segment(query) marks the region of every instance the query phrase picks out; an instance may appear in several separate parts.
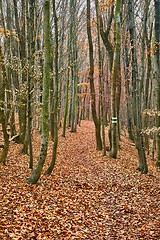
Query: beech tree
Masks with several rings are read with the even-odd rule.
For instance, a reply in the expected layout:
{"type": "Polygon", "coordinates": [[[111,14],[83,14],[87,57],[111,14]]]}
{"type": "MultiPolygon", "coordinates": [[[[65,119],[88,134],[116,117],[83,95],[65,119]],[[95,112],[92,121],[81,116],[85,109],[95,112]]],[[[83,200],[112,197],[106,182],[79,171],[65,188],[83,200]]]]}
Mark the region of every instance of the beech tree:
{"type": "Polygon", "coordinates": [[[39,156],[38,157],[37,163],[31,175],[28,179],[28,183],[29,182],[33,184],[37,183],[37,182],[40,177],[44,163],[46,158],[48,145],[49,127],[49,96],[50,76],[50,58],[51,54],[50,37],[50,2],[49,0],[45,0],[44,3],[44,9],[43,11],[44,23],[43,27],[44,31],[44,56],[43,77],[43,85],[42,106],[42,117],[41,115],[42,126],[41,143],[39,156]]]}
{"type": "Polygon", "coordinates": [[[19,77],[18,82],[16,82],[17,91],[18,90],[19,90],[18,94],[19,106],[19,113],[20,133],[20,142],[24,143],[25,136],[26,132],[26,123],[27,123],[26,119],[27,100],[27,96],[25,90],[27,79],[27,75],[25,71],[24,72],[25,67],[26,57],[26,44],[25,40],[26,35],[25,12],[25,1],[21,0],[21,10],[22,8],[21,15],[21,23],[20,21],[18,9],[17,0],[13,0],[14,6],[15,24],[19,41],[19,51],[17,55],[19,54],[21,63],[21,70],[22,68],[21,74],[19,77]],[[21,92],[20,90],[21,88],[21,92]]]}
{"type": "Polygon", "coordinates": [[[157,86],[157,109],[158,113],[157,122],[157,126],[158,130],[157,135],[157,166],[159,166],[160,168],[160,2],[159,0],[155,0],[155,50],[156,64],[156,68],[157,86]]]}
{"type": "Polygon", "coordinates": [[[5,97],[6,79],[6,71],[5,67],[4,56],[2,51],[2,47],[0,43],[0,90],[1,88],[0,95],[0,123],[2,124],[2,128],[4,139],[4,144],[2,152],[0,156],[0,164],[1,164],[5,165],[8,152],[9,146],[9,136],[7,132],[7,118],[5,102],[5,97]]]}
{"type": "Polygon", "coordinates": [[[96,109],[96,100],[95,95],[94,78],[94,64],[93,49],[93,45],[91,31],[91,24],[90,7],[90,0],[87,0],[87,32],[88,36],[89,50],[89,59],[90,63],[89,76],[90,87],[91,97],[91,105],[92,115],[95,127],[96,137],[96,146],[97,150],[102,150],[101,129],[101,125],[100,121],[97,116],[96,109]]]}
{"type": "Polygon", "coordinates": [[[70,41],[71,29],[69,28],[68,32],[67,47],[68,47],[67,54],[67,76],[65,90],[66,91],[65,95],[65,99],[64,114],[63,127],[62,136],[65,137],[66,132],[67,118],[68,112],[69,96],[69,91],[70,75],[70,66],[71,62],[70,55],[70,41]]]}
{"type": "Polygon", "coordinates": [[[119,115],[120,92],[120,88],[117,92],[117,86],[120,85],[121,78],[120,63],[120,47],[121,43],[120,36],[120,17],[121,5],[121,1],[119,0],[116,1],[115,16],[115,43],[113,61],[112,71],[111,78],[112,83],[111,84],[111,130],[111,149],[110,156],[114,158],[118,157],[117,156],[118,144],[118,126],[117,126],[119,115]]]}
{"type": "Polygon", "coordinates": [[[131,74],[132,80],[132,110],[133,122],[135,129],[135,142],[139,157],[139,163],[138,170],[143,173],[147,173],[148,171],[148,167],[147,165],[145,152],[143,135],[141,134],[142,130],[142,125],[141,106],[141,93],[140,82],[138,74],[138,65],[136,47],[135,49],[136,43],[136,33],[135,24],[134,9],[134,5],[133,1],[129,0],[128,3],[128,14],[130,22],[130,25],[128,26],[130,35],[131,52],[132,62],[131,61],[132,67],[132,76],[131,74]]]}
{"type": "Polygon", "coordinates": [[[54,57],[55,69],[55,83],[54,100],[54,135],[54,142],[53,146],[52,159],[48,168],[46,171],[46,174],[51,174],[52,171],[54,167],[56,159],[57,154],[58,136],[58,95],[59,77],[59,69],[58,62],[59,58],[58,47],[58,20],[56,10],[55,0],[53,0],[53,13],[54,19],[55,37],[55,53],[54,57]]]}
{"type": "Polygon", "coordinates": [[[104,101],[103,103],[104,97],[104,85],[102,81],[103,81],[102,76],[103,67],[102,64],[103,64],[102,59],[102,50],[101,46],[100,31],[99,13],[99,7],[98,2],[99,1],[95,0],[96,15],[97,27],[97,33],[98,51],[98,59],[99,77],[99,84],[100,92],[99,90],[100,98],[100,114],[102,129],[102,140],[103,152],[103,156],[107,155],[106,154],[106,148],[105,131],[105,125],[104,106],[104,101]]]}
{"type": "Polygon", "coordinates": [[[35,30],[34,23],[34,14],[35,4],[35,0],[30,0],[29,2],[29,6],[28,5],[26,0],[26,18],[28,19],[27,24],[28,48],[28,52],[29,70],[27,78],[27,130],[25,136],[26,142],[25,140],[24,148],[28,149],[28,145],[29,147],[29,153],[30,159],[29,166],[32,170],[33,166],[33,162],[32,143],[32,109],[31,105],[32,101],[32,94],[33,86],[34,68],[34,64],[35,44],[35,33],[34,28],[35,30]],[[29,8],[29,12],[28,9],[28,7],[29,8]]]}

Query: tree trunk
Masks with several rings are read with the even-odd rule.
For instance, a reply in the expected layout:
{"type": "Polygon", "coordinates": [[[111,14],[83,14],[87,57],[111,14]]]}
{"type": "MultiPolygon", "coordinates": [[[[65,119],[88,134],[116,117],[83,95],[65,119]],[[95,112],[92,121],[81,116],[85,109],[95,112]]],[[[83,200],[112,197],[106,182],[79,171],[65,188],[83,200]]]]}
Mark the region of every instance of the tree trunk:
{"type": "Polygon", "coordinates": [[[0,164],[1,164],[5,165],[8,152],[9,146],[9,136],[7,132],[7,120],[5,110],[6,106],[5,105],[5,98],[6,80],[6,73],[3,53],[2,51],[2,47],[0,44],[0,90],[0,123],[2,124],[2,128],[4,139],[4,147],[0,156],[0,164]]]}
{"type": "Polygon", "coordinates": [[[50,57],[51,53],[50,44],[50,2],[49,0],[45,0],[44,3],[44,53],[44,57],[43,78],[43,83],[42,104],[42,131],[41,142],[40,151],[37,163],[31,175],[28,179],[28,182],[33,183],[31,184],[36,184],[41,175],[42,169],[46,158],[48,145],[49,127],[49,96],[50,76],[50,57]]]}
{"type": "MultiPolygon", "coordinates": [[[[14,5],[15,19],[15,23],[18,36],[19,40],[19,44],[20,48],[19,51],[22,69],[22,84],[26,83],[27,77],[25,71],[24,73],[25,65],[26,51],[26,47],[25,40],[26,42],[25,35],[26,37],[25,19],[25,1],[23,0],[21,0],[22,10],[21,25],[21,29],[20,26],[18,12],[17,0],[13,0],[14,5]]],[[[27,99],[25,94],[21,94],[21,92],[20,90],[18,94],[19,102],[19,113],[20,131],[20,142],[24,142],[26,131],[26,114],[27,104],[27,99]]],[[[18,89],[21,89],[21,85],[18,82],[19,86],[18,89]]]]}
{"type": "Polygon", "coordinates": [[[76,132],[77,126],[77,118],[78,100],[78,91],[77,93],[78,85],[78,51],[77,44],[78,36],[77,34],[78,30],[77,25],[78,27],[77,18],[77,12],[76,8],[77,4],[77,0],[70,0],[70,6],[71,24],[70,29],[71,29],[70,33],[71,53],[71,62],[72,66],[71,70],[72,88],[72,100],[71,119],[71,132],[76,132]]]}
{"type": "Polygon", "coordinates": [[[52,159],[48,168],[46,171],[46,174],[51,174],[55,164],[57,152],[58,140],[58,85],[59,81],[58,70],[59,69],[58,64],[58,60],[59,56],[58,51],[58,20],[56,12],[55,0],[53,0],[53,13],[54,19],[55,37],[55,54],[54,58],[55,66],[55,83],[54,100],[54,142],[53,146],[52,159]]]}
{"type": "Polygon", "coordinates": [[[35,47],[35,43],[34,28],[35,30],[34,23],[34,16],[35,0],[30,0],[29,3],[30,21],[28,32],[29,33],[28,36],[30,39],[29,38],[28,54],[30,69],[28,77],[28,86],[27,107],[28,117],[27,115],[28,121],[28,131],[27,136],[28,134],[29,153],[30,159],[29,164],[29,168],[33,169],[33,159],[32,140],[32,106],[31,108],[32,96],[33,83],[34,69],[34,59],[35,47]]]}
{"type": "Polygon", "coordinates": [[[91,25],[90,8],[90,0],[87,0],[87,31],[89,47],[89,59],[90,63],[89,76],[90,87],[91,99],[91,105],[92,115],[95,127],[96,137],[96,146],[97,150],[102,150],[101,129],[101,125],[99,120],[97,116],[96,109],[96,100],[95,95],[94,78],[94,67],[93,50],[93,45],[91,31],[91,25]]]}
{"type": "Polygon", "coordinates": [[[141,96],[140,81],[138,77],[138,67],[136,50],[135,45],[136,47],[136,32],[135,28],[134,9],[134,4],[132,0],[129,0],[129,6],[128,4],[129,10],[129,16],[130,24],[129,28],[130,36],[131,49],[132,57],[132,114],[134,123],[135,131],[135,139],[136,147],[138,151],[139,159],[139,163],[138,170],[143,173],[147,173],[148,171],[148,167],[147,165],[145,151],[144,146],[144,142],[142,134],[141,135],[142,130],[142,126],[141,107],[141,103],[140,105],[141,100],[141,96]]]}
{"type": "Polygon", "coordinates": [[[68,39],[68,49],[67,53],[68,57],[68,63],[67,76],[66,85],[65,89],[66,89],[65,96],[65,100],[64,115],[63,128],[62,132],[62,136],[65,137],[66,129],[67,117],[68,113],[68,109],[69,93],[69,89],[70,73],[70,32],[69,30],[68,39]]]}
{"type": "Polygon", "coordinates": [[[106,154],[106,146],[105,135],[105,131],[104,114],[104,102],[103,104],[104,95],[103,97],[104,92],[102,80],[102,56],[101,47],[100,34],[100,30],[99,13],[99,9],[98,2],[99,1],[95,0],[96,13],[97,25],[98,48],[98,58],[99,74],[99,83],[100,93],[99,91],[100,97],[100,109],[99,111],[101,120],[102,128],[102,142],[103,152],[103,156],[107,155],[106,154]]]}
{"type": "Polygon", "coordinates": [[[157,109],[159,113],[157,119],[157,126],[158,130],[157,137],[157,159],[156,163],[159,168],[160,166],[160,0],[155,0],[155,38],[156,54],[155,52],[156,60],[156,65],[157,85],[157,109]]]}
{"type": "Polygon", "coordinates": [[[117,104],[118,103],[120,107],[120,103],[117,101],[119,100],[120,102],[120,98],[117,100],[116,97],[116,93],[117,83],[121,82],[120,81],[120,74],[121,76],[120,69],[120,16],[121,0],[117,0],[116,2],[115,17],[115,22],[116,20],[115,27],[115,39],[116,39],[114,55],[113,64],[112,74],[111,91],[111,117],[112,115],[111,124],[111,149],[110,156],[113,158],[117,158],[118,144],[118,127],[117,122],[118,124],[117,116],[118,118],[117,113],[119,113],[119,110],[117,104]]]}

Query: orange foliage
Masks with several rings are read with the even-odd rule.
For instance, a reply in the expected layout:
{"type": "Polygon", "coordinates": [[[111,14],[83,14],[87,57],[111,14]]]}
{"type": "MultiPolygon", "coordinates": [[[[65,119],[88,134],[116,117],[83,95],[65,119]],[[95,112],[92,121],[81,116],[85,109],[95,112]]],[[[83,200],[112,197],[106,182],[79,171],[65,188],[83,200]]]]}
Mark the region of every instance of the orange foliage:
{"type": "Polygon", "coordinates": [[[99,6],[103,9],[107,9],[114,4],[114,0],[102,0],[99,4],[99,6]]]}

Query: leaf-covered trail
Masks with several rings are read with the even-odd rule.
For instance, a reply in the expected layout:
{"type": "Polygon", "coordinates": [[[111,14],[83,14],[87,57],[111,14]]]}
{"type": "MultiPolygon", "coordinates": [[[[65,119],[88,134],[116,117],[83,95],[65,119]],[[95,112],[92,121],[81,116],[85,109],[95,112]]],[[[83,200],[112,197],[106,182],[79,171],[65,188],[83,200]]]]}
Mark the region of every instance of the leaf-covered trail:
{"type": "MultiPolygon", "coordinates": [[[[159,239],[160,233],[160,179],[153,162],[149,161],[149,174],[143,175],[136,171],[137,161],[137,157],[135,149],[127,139],[122,138],[121,149],[116,160],[110,159],[107,152],[107,157],[102,157],[101,152],[95,151],[95,142],[93,121],[83,121],[77,132],[73,133],[67,132],[66,139],[60,136],[57,160],[54,171],[51,176],[42,175],[39,185],[30,185],[26,183],[26,178],[30,173],[28,166],[28,156],[24,155],[20,153],[21,146],[12,143],[10,150],[7,166],[0,168],[0,239],[45,239],[50,240],[55,239],[59,240],[64,239],[94,239],[99,240],[104,239],[108,240],[121,239],[142,239],[144,240],[159,239]]],[[[39,137],[36,135],[34,139],[34,155],[37,155],[39,148],[39,137]]],[[[47,163],[50,159],[52,154],[52,143],[50,143],[47,158],[47,163]]]]}

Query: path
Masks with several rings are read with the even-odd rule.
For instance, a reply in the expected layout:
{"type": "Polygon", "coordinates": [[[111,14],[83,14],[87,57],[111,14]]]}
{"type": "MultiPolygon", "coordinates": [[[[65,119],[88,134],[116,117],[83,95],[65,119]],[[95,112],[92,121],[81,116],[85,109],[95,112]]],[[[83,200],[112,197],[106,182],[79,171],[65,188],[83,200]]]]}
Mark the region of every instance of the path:
{"type": "MultiPolygon", "coordinates": [[[[136,171],[137,161],[136,151],[127,140],[123,138],[120,152],[117,160],[110,159],[108,156],[102,158],[101,153],[95,150],[94,127],[92,122],[84,120],[76,133],[67,132],[66,138],[60,137],[56,166],[51,176],[42,176],[40,185],[36,186],[30,185],[26,183],[26,178],[30,173],[27,167],[28,156],[20,154],[20,146],[12,143],[7,166],[0,169],[0,239],[25,239],[45,239],[50,240],[54,239],[61,240],[89,239],[94,240],[131,239],[136,240],[140,239],[157,240],[160,235],[160,194],[158,173],[156,173],[152,163],[150,166],[150,173],[146,175],[142,175],[136,171]]],[[[35,156],[39,148],[39,143],[36,138],[34,142],[35,156]]],[[[47,162],[51,157],[52,142],[49,148],[47,162]]]]}

